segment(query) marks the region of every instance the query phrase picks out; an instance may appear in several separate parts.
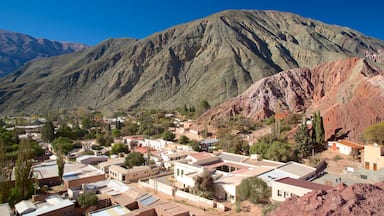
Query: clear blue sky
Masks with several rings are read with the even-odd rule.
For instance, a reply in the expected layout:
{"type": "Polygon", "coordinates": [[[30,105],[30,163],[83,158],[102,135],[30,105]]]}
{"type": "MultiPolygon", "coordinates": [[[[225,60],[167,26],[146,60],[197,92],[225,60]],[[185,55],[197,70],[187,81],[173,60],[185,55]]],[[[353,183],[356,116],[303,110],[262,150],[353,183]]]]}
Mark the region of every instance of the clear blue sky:
{"type": "Polygon", "coordinates": [[[2,0],[0,6],[0,29],[23,33],[39,38],[45,38],[53,40],[79,42],[94,45],[108,38],[132,37],[140,39],[152,34],[166,29],[172,26],[205,17],[211,14],[228,9],[276,10],[292,12],[307,17],[319,20],[326,23],[349,27],[363,33],[384,40],[384,1],[380,0],[290,0],[192,0],[188,1],[178,0],[159,0],[155,1],[143,0],[53,0],[2,0]]]}

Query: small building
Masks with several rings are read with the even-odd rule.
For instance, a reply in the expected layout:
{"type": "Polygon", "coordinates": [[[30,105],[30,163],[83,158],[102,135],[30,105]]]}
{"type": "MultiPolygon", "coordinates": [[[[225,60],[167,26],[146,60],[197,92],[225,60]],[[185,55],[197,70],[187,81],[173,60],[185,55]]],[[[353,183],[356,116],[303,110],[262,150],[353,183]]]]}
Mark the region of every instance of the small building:
{"type": "Polygon", "coordinates": [[[109,167],[109,176],[110,178],[119,180],[126,183],[134,182],[138,180],[139,179],[144,178],[155,175],[159,173],[160,169],[156,167],[144,166],[138,166],[128,169],[126,169],[120,166],[114,165],[113,165],[109,167]]]}
{"type": "Polygon", "coordinates": [[[65,189],[80,187],[84,184],[89,183],[105,180],[105,174],[94,167],[90,165],[82,167],[78,170],[77,170],[70,172],[64,173],[63,178],[64,185],[65,189]]]}
{"type": "Polygon", "coordinates": [[[109,174],[109,167],[113,165],[119,165],[119,166],[124,164],[125,160],[125,158],[123,157],[120,157],[116,158],[111,158],[109,159],[105,162],[100,163],[97,165],[98,169],[99,170],[107,175],[109,174]]]}
{"type": "Polygon", "coordinates": [[[384,168],[384,146],[376,144],[370,145],[365,145],[364,148],[364,157],[363,155],[364,168],[368,170],[376,170],[384,168]]]}
{"type": "Polygon", "coordinates": [[[356,157],[357,155],[358,157],[360,150],[364,149],[364,146],[350,141],[345,140],[342,140],[338,141],[329,141],[328,144],[328,148],[334,152],[336,152],[347,155],[352,155],[354,151],[357,153],[356,157]]]}
{"type": "Polygon", "coordinates": [[[273,199],[277,201],[283,201],[294,195],[301,197],[302,196],[309,192],[317,190],[327,190],[332,189],[332,187],[325,185],[315,183],[302,180],[298,179],[294,179],[289,177],[285,177],[272,182],[272,199],[273,199]]]}
{"type": "Polygon", "coordinates": [[[216,143],[217,145],[218,141],[217,139],[205,139],[201,141],[200,142],[200,150],[203,151],[212,151],[217,149],[216,143]]]}
{"type": "Polygon", "coordinates": [[[40,203],[35,205],[32,201],[28,200],[25,200],[21,201],[15,205],[15,210],[16,210],[18,214],[25,216],[46,216],[59,215],[68,216],[73,215],[74,209],[74,205],[73,201],[66,199],[64,199],[58,196],[49,196],[46,200],[46,202],[40,203]]]}

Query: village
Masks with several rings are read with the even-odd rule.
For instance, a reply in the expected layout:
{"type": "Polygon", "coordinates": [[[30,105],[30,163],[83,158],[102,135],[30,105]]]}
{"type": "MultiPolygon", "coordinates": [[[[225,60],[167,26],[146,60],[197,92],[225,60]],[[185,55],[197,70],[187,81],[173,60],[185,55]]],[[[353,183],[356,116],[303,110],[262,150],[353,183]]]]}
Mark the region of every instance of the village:
{"type": "MultiPolygon", "coordinates": [[[[98,117],[90,120],[103,123],[97,127],[104,127],[114,135],[110,137],[100,136],[97,131],[94,139],[67,140],[62,137],[52,137],[56,134],[63,134],[63,128],[99,130],[88,120],[76,124],[63,121],[49,122],[46,118],[24,119],[23,124],[17,123],[17,118],[2,119],[4,131],[19,130],[18,139],[30,139],[39,144],[44,153],[40,157],[34,158],[31,168],[33,187],[31,199],[15,200],[18,202],[1,204],[0,211],[4,215],[80,215],[99,216],[103,215],[172,216],[203,215],[246,215],[250,213],[262,214],[262,208],[245,201],[244,192],[252,190],[244,186],[246,181],[251,185],[259,185],[263,194],[252,198],[266,207],[281,202],[293,196],[301,196],[313,190],[327,190],[339,184],[374,183],[384,180],[384,147],[375,143],[361,144],[345,140],[336,140],[325,143],[325,150],[303,161],[285,160],[272,160],[248,150],[248,155],[224,151],[216,134],[205,127],[197,127],[192,120],[183,120],[174,114],[166,113],[161,117],[169,119],[173,126],[162,132],[163,136],[154,138],[147,135],[121,135],[122,125],[126,128],[130,125],[125,117],[108,118],[98,117]],[[261,178],[262,183],[257,182],[261,178]]],[[[12,170],[9,185],[17,185],[17,171],[12,170]]]]}

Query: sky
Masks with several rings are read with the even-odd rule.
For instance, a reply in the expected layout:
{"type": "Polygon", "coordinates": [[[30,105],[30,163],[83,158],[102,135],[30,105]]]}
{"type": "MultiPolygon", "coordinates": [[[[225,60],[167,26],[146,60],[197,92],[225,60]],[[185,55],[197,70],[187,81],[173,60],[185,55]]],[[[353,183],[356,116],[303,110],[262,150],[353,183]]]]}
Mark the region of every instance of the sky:
{"type": "Polygon", "coordinates": [[[93,46],[108,38],[135,38],[140,39],[173,26],[202,18],[221,11],[231,9],[266,10],[276,10],[296,13],[302,16],[315,19],[326,23],[348,27],[361,32],[366,35],[384,40],[384,1],[380,0],[252,0],[193,0],[189,1],[175,0],[67,0],[48,0],[0,0],[0,29],[27,34],[33,37],[61,41],[67,41],[84,43],[93,46]]]}

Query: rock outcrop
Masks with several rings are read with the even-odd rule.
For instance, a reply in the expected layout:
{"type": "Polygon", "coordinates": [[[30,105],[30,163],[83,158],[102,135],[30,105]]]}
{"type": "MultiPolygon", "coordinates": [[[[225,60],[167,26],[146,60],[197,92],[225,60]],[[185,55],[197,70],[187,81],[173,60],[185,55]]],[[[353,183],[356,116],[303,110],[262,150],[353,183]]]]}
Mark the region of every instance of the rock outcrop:
{"type": "Polygon", "coordinates": [[[264,77],[272,75],[284,70],[301,67],[312,67],[323,62],[355,56],[368,57],[380,62],[384,45],[383,41],[368,37],[348,28],[330,25],[289,13],[273,11],[242,11],[226,11],[192,22],[170,28],[141,40],[121,39],[111,39],[84,51],[30,62],[0,82],[0,112],[4,114],[21,113],[44,113],[48,110],[71,109],[79,107],[88,107],[104,111],[126,110],[133,108],[161,108],[170,109],[186,105],[197,106],[203,100],[207,100],[212,106],[223,102],[244,92],[254,83],[264,77]]]}
{"type": "Polygon", "coordinates": [[[87,48],[88,46],[80,43],[64,42],[53,41],[45,39],[37,39],[25,34],[17,33],[1,30],[0,31],[0,77],[5,76],[10,73],[14,71],[25,63],[33,59],[54,56],[80,51],[87,48]]]}
{"type": "Polygon", "coordinates": [[[310,215],[312,216],[335,215],[340,216],[363,215],[383,215],[384,209],[384,183],[379,183],[374,185],[370,184],[355,184],[347,187],[346,185],[341,184],[333,189],[325,191],[323,190],[311,192],[301,197],[292,197],[281,203],[279,207],[267,216],[306,216],[310,215]]]}
{"type": "Polygon", "coordinates": [[[323,117],[327,139],[337,131],[342,130],[352,140],[357,140],[362,130],[372,124],[384,119],[384,71],[366,60],[359,58],[350,58],[332,62],[324,63],[311,69],[301,68],[285,71],[275,75],[262,79],[254,84],[244,93],[206,112],[200,119],[203,121],[209,121],[239,114],[255,120],[263,119],[274,115],[277,110],[295,113],[306,113],[308,116],[318,109],[323,117]]]}

